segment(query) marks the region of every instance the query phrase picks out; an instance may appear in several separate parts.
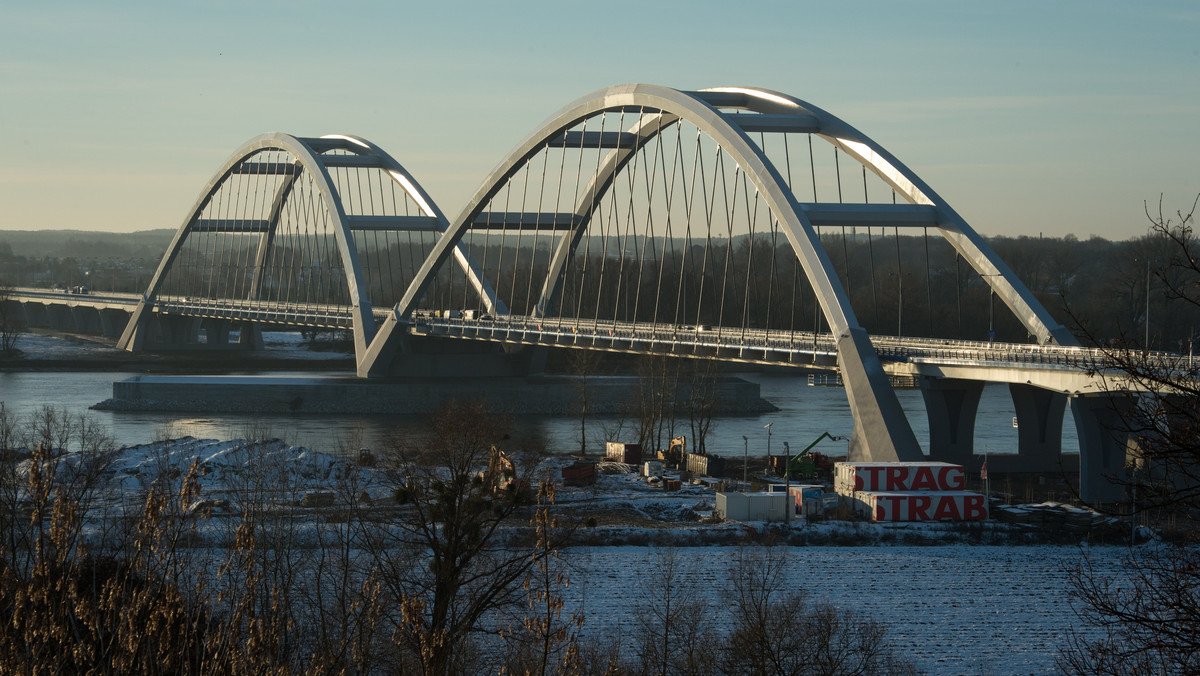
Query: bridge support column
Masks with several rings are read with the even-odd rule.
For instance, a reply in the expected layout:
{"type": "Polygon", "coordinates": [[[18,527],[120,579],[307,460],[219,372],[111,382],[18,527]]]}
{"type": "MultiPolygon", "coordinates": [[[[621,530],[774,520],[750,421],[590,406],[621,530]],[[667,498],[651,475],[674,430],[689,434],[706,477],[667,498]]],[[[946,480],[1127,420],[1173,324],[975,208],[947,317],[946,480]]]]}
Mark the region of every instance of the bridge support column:
{"type": "Polygon", "coordinates": [[[858,462],[916,462],[926,459],[922,451],[866,331],[854,326],[838,337],[838,361],[852,414],[855,422],[849,449],[848,460],[858,462]]]}
{"type": "Polygon", "coordinates": [[[26,326],[31,327],[39,327],[44,328],[49,326],[49,318],[47,310],[47,306],[39,302],[24,302],[22,305],[24,309],[24,314],[26,326]]]}
{"type": "Polygon", "coordinates": [[[219,348],[228,346],[231,326],[231,321],[224,319],[208,319],[202,323],[205,334],[205,345],[209,347],[219,348]]]}
{"type": "Polygon", "coordinates": [[[1120,482],[1124,479],[1129,435],[1121,417],[1132,408],[1133,403],[1124,395],[1101,394],[1097,395],[1074,395],[1071,400],[1071,408],[1078,434],[1080,450],[1080,493],[1083,500],[1091,503],[1121,501],[1127,498],[1125,487],[1120,482]]]}
{"type": "Polygon", "coordinates": [[[978,406],[985,382],[979,381],[928,377],[921,376],[919,382],[929,421],[929,460],[961,464],[974,470],[974,430],[978,406]]]}
{"type": "Polygon", "coordinates": [[[261,327],[256,324],[247,322],[242,325],[239,334],[238,342],[240,347],[250,350],[261,350],[265,349],[261,327]]]}
{"type": "Polygon", "coordinates": [[[119,337],[127,324],[129,317],[129,312],[122,310],[106,309],[100,311],[100,318],[101,330],[104,336],[112,338],[119,337]]]}
{"type": "Polygon", "coordinates": [[[197,318],[185,317],[157,316],[153,321],[154,327],[150,330],[154,335],[148,346],[143,343],[143,347],[151,347],[158,349],[178,349],[194,347],[199,343],[199,332],[201,320],[197,318]]]}
{"type": "Polygon", "coordinates": [[[1015,471],[1038,472],[1056,471],[1061,468],[1062,428],[1067,399],[1065,394],[1029,385],[1013,383],[1009,387],[1018,421],[1018,463],[1015,471]]]}
{"type": "Polygon", "coordinates": [[[63,331],[73,331],[75,327],[70,308],[64,305],[52,304],[47,307],[48,327],[54,330],[63,331]]]}
{"type": "Polygon", "coordinates": [[[80,306],[70,307],[72,321],[75,333],[84,334],[96,334],[100,333],[100,323],[99,310],[91,307],[80,306]]]}

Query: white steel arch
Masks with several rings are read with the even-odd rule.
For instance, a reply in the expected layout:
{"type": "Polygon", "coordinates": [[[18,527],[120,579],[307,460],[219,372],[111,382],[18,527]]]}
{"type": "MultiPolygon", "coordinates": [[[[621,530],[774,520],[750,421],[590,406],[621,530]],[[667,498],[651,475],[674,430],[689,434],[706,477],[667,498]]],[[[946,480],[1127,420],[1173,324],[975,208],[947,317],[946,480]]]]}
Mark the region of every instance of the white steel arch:
{"type": "Polygon", "coordinates": [[[833,142],[870,169],[913,204],[934,209],[937,229],[992,285],[1030,331],[1045,341],[1071,342],[1075,341],[1036,301],[1025,287],[966,224],[912,173],[871,140],[829,114],[792,97],[761,89],[731,87],[689,93],[655,85],[635,84],[603,89],[569,104],[523,140],[487,178],[425,262],[371,347],[366,373],[372,373],[388,355],[398,323],[412,311],[417,298],[488,203],[525,162],[583,120],[603,112],[629,109],[659,111],[657,118],[643,119],[626,133],[634,140],[610,152],[574,209],[578,222],[559,240],[535,315],[542,313],[555,292],[559,272],[570,258],[593,205],[635,151],[675,119],[684,119],[704,132],[737,162],[778,220],[819,300],[825,319],[836,337],[840,365],[856,421],[856,439],[850,451],[857,458],[879,460],[916,460],[923,456],[865,331],[859,324],[810,219],[779,171],[747,134],[743,123],[721,109],[749,110],[758,129],[810,131],[833,142]]]}
{"type": "MultiPolygon", "coordinates": [[[[149,316],[168,273],[179,256],[188,237],[196,231],[205,208],[231,176],[254,164],[248,160],[265,151],[284,151],[294,158],[294,166],[264,165],[262,170],[284,175],[272,198],[266,225],[255,226],[237,220],[221,225],[230,232],[262,232],[254,264],[255,272],[250,291],[251,298],[256,298],[261,288],[264,272],[263,263],[275,237],[281,210],[300,176],[306,173],[319,191],[320,199],[333,224],[332,228],[349,298],[356,355],[361,362],[374,335],[376,327],[371,302],[366,291],[350,218],[329,169],[330,165],[367,167],[383,170],[420,207],[422,224],[398,220],[394,228],[445,231],[449,224],[444,214],[411,174],[398,162],[376,145],[357,136],[337,134],[314,138],[302,138],[283,133],[267,133],[254,138],[233,152],[204,188],[171,242],[118,343],[121,349],[138,350],[144,347],[149,316]],[[345,151],[340,155],[323,155],[330,150],[345,151]]],[[[455,249],[458,261],[488,307],[500,312],[505,310],[461,246],[455,249]]]]}

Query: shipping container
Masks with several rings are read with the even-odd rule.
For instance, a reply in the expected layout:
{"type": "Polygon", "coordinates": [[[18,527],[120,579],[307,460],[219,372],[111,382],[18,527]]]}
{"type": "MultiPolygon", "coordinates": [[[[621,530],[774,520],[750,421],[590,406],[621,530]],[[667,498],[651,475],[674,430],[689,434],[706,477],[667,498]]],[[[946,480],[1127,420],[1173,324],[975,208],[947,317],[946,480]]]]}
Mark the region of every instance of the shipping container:
{"type": "Polygon", "coordinates": [[[643,465],[642,477],[662,476],[663,472],[663,462],[659,461],[646,461],[643,465]]]}
{"type": "Polygon", "coordinates": [[[873,521],[981,521],[987,519],[987,508],[985,495],[964,491],[932,492],[891,492],[859,491],[853,495],[856,512],[873,521]]]}
{"type": "Polygon", "coordinates": [[[564,484],[570,486],[585,486],[594,484],[597,480],[596,463],[594,462],[577,461],[570,466],[564,467],[561,471],[564,484]]]}
{"type": "Polygon", "coordinates": [[[962,491],[965,487],[965,474],[962,465],[938,462],[886,463],[876,462],[843,462],[835,464],[834,481],[835,492],[848,497],[859,491],[886,491],[890,492],[927,491],[962,491]]]}
{"type": "Polygon", "coordinates": [[[642,450],[640,444],[608,441],[606,445],[606,456],[608,460],[633,465],[640,465],[642,460],[642,450]]]}

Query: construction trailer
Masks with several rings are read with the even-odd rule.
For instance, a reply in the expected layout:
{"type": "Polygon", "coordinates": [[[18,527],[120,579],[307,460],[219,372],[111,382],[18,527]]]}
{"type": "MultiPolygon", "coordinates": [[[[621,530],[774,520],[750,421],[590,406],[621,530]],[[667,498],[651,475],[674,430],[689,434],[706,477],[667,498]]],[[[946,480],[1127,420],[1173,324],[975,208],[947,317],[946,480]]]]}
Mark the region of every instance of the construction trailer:
{"type": "Polygon", "coordinates": [[[744,493],[716,492],[715,513],[722,518],[737,521],[758,521],[781,522],[786,520],[789,503],[795,504],[787,493],[744,493]]]}

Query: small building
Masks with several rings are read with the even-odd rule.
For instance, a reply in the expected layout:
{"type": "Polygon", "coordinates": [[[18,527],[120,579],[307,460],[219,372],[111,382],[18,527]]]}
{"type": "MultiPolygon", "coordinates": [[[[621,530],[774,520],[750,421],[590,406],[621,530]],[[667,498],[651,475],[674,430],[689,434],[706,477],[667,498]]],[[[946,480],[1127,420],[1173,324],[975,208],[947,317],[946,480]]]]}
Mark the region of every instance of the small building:
{"type": "Polygon", "coordinates": [[[716,492],[715,511],[718,516],[726,519],[738,521],[766,521],[770,522],[783,521],[787,518],[787,510],[791,499],[786,493],[742,493],[716,492]]]}

